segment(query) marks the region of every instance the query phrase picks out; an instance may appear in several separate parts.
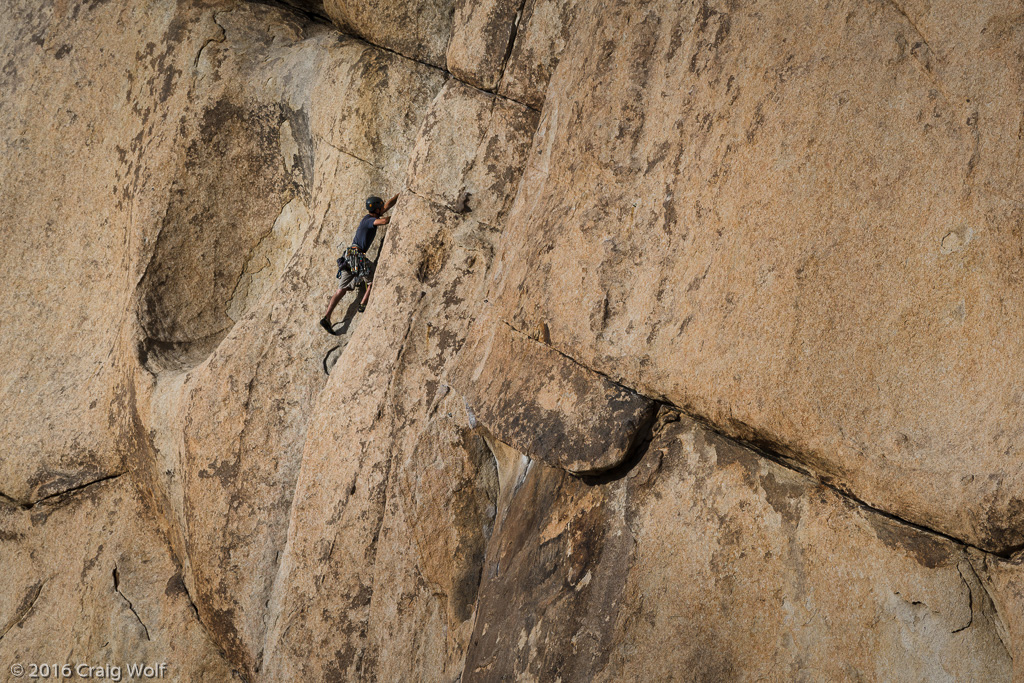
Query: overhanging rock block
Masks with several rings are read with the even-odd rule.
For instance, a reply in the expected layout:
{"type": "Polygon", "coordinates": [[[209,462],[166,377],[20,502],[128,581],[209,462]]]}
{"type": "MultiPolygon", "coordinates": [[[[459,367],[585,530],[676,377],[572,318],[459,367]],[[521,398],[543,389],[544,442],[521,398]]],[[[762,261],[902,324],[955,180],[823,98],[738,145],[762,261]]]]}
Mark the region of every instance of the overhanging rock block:
{"type": "Polygon", "coordinates": [[[575,474],[594,474],[606,471],[624,463],[633,445],[653,420],[658,406],[655,402],[618,384],[497,320],[480,320],[471,332],[449,379],[453,388],[464,396],[477,421],[494,437],[530,457],[575,474]]]}

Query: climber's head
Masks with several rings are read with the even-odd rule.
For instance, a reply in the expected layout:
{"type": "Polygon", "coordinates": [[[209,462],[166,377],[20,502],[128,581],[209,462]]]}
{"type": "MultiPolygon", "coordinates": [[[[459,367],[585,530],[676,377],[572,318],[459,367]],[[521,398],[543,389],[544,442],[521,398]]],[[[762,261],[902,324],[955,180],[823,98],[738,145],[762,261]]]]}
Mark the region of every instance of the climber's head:
{"type": "Polygon", "coordinates": [[[372,196],[366,199],[366,208],[369,213],[373,215],[379,215],[383,212],[384,206],[384,202],[380,197],[372,196]]]}

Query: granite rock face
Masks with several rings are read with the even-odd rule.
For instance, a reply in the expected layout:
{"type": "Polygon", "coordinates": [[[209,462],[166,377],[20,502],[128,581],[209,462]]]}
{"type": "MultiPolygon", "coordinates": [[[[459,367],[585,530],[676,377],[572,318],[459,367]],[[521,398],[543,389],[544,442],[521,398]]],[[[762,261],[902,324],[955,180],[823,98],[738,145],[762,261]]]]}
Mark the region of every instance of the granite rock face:
{"type": "Polygon", "coordinates": [[[806,676],[822,680],[1010,680],[1012,661],[1000,638],[994,609],[964,547],[867,511],[812,480],[768,460],[673,412],[664,412],[643,456],[627,476],[600,487],[587,484],[559,469],[532,462],[495,529],[484,570],[473,640],[466,661],[464,680],[530,679],[545,680],[667,680],[680,675],[689,680],[794,680],[806,676]]]}
{"type": "Polygon", "coordinates": [[[1020,434],[1021,98],[1019,7],[1006,3],[584,2],[580,0],[301,0],[270,4],[228,0],[12,2],[0,7],[0,342],[0,564],[9,583],[0,593],[0,665],[71,659],[102,665],[165,661],[176,680],[1007,680],[1024,676],[1024,489],[1020,434]],[[366,313],[345,298],[330,337],[316,324],[335,286],[335,257],[348,244],[367,195],[401,196],[369,256],[379,262],[366,313]]]}
{"type": "Polygon", "coordinates": [[[587,475],[599,474],[625,464],[630,454],[638,445],[636,441],[656,415],[657,404],[560,355],[549,347],[503,324],[492,326],[477,326],[475,330],[488,330],[483,336],[473,336],[465,342],[456,369],[449,377],[455,389],[464,396],[467,410],[474,423],[479,422],[488,435],[534,460],[542,461],[574,474],[587,475]]]}
{"type": "Polygon", "coordinates": [[[1012,169],[1022,151],[1018,111],[1024,82],[1010,63],[1021,46],[1008,3],[885,3],[810,5],[787,3],[607,5],[578,17],[574,30],[589,39],[570,42],[552,77],[534,145],[510,222],[522,227],[502,245],[496,313],[520,330],[546,324],[553,348],[623,384],[687,409],[739,438],[765,443],[878,508],[993,551],[1006,552],[1024,545],[1024,476],[1021,435],[1019,298],[1009,294],[1020,278],[1020,197],[1012,169]]]}
{"type": "Polygon", "coordinates": [[[223,656],[215,640],[202,625],[182,579],[180,570],[136,489],[125,475],[95,483],[66,496],[37,503],[28,509],[0,500],[0,563],[6,584],[0,601],[0,662],[7,673],[14,664],[23,665],[27,676],[56,679],[57,674],[31,669],[31,665],[71,664],[75,674],[63,678],[86,677],[77,667],[122,666],[122,675],[127,679],[127,664],[166,665],[166,677],[174,680],[215,682],[240,679],[223,656]]]}

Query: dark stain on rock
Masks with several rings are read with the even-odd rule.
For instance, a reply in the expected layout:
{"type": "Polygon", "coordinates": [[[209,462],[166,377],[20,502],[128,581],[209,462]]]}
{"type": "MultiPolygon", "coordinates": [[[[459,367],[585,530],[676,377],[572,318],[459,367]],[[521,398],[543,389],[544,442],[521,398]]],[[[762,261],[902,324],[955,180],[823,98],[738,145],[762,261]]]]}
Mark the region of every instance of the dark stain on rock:
{"type": "Polygon", "coordinates": [[[438,233],[430,243],[420,250],[421,257],[415,273],[418,281],[425,284],[433,282],[442,271],[448,260],[451,245],[444,235],[438,233]]]}
{"type": "Polygon", "coordinates": [[[656,411],[655,403],[560,354],[553,349],[499,323],[494,330],[495,338],[481,375],[476,381],[463,376],[476,362],[467,359],[464,367],[452,377],[453,386],[470,399],[477,411],[477,417],[497,438],[529,456],[581,474],[596,474],[622,463],[634,436],[656,411]]]}
{"type": "Polygon", "coordinates": [[[226,460],[221,460],[211,464],[205,469],[198,472],[199,479],[218,479],[226,489],[234,489],[238,474],[239,464],[237,459],[232,461],[226,460]]]}
{"type": "Polygon", "coordinates": [[[167,597],[172,598],[183,595],[188,597],[188,592],[184,583],[182,575],[180,571],[176,571],[169,579],[165,587],[164,594],[167,597]]]}
{"type": "Polygon", "coordinates": [[[757,132],[763,125],[765,119],[764,114],[764,103],[762,101],[756,105],[754,114],[745,136],[748,143],[753,142],[757,132]]]}
{"type": "Polygon", "coordinates": [[[729,14],[719,12],[708,6],[707,0],[701,0],[701,5],[698,10],[693,33],[696,38],[696,48],[689,64],[689,70],[693,73],[698,75],[708,70],[718,49],[722,45],[729,33],[731,26],[731,20],[729,14]]]}
{"type": "MultiPolygon", "coordinates": [[[[289,115],[280,106],[251,103],[242,105],[225,97],[203,111],[194,128],[183,122],[182,136],[188,140],[182,166],[172,183],[169,201],[151,260],[140,286],[141,300],[140,320],[146,337],[145,348],[150,370],[187,369],[199,364],[214,350],[235,322],[226,313],[251,252],[271,227],[285,202],[300,192],[305,174],[313,171],[304,166],[288,175],[280,151],[280,128],[289,115]]],[[[302,115],[293,114],[293,133],[300,150],[311,147],[302,115]]]]}
{"type": "Polygon", "coordinates": [[[930,569],[955,563],[954,550],[952,544],[948,541],[889,519],[883,515],[868,511],[863,514],[874,530],[876,537],[888,547],[911,557],[923,566],[930,569]]]}
{"type": "Polygon", "coordinates": [[[1020,550],[1024,544],[1024,539],[1020,530],[1024,527],[1024,500],[1017,498],[1011,498],[1007,503],[1005,508],[989,507],[986,512],[984,535],[984,545],[985,549],[1004,554],[1020,550]]]}
{"type": "Polygon", "coordinates": [[[696,276],[691,280],[686,289],[687,292],[694,292],[699,290],[707,276],[710,270],[710,263],[701,274],[696,276]]]}
{"type": "Polygon", "coordinates": [[[5,632],[16,626],[21,628],[26,618],[30,615],[41,592],[44,581],[37,581],[30,587],[21,600],[14,612],[12,623],[8,624],[4,630],[5,632]]]}
{"type": "MultiPolygon", "coordinates": [[[[59,496],[63,493],[69,491],[82,492],[77,495],[73,496],[74,500],[94,500],[98,494],[97,487],[89,486],[93,481],[98,483],[108,479],[112,473],[103,470],[94,462],[88,462],[97,459],[96,454],[84,453],[79,457],[83,464],[80,470],[68,472],[39,471],[29,479],[29,486],[33,488],[33,498],[38,501],[59,496]]],[[[39,510],[43,520],[47,516],[47,512],[39,510]]]]}
{"type": "Polygon", "coordinates": [[[228,659],[234,666],[242,671],[251,672],[252,666],[248,652],[234,624],[236,620],[235,610],[231,608],[227,609],[218,609],[214,608],[208,610],[204,623],[216,643],[222,647],[228,659]]]}
{"type": "Polygon", "coordinates": [[[698,430],[698,442],[700,434],[707,434],[708,445],[714,447],[717,457],[717,463],[720,468],[728,468],[736,464],[742,476],[744,483],[753,490],[760,488],[760,481],[761,463],[759,458],[747,449],[721,437],[702,430],[698,430]]]}
{"type": "Polygon", "coordinates": [[[764,492],[766,501],[780,514],[785,522],[793,526],[799,525],[800,517],[800,502],[807,492],[807,485],[793,482],[782,482],[777,479],[774,472],[770,470],[760,478],[760,485],[764,492]]]}
{"type": "Polygon", "coordinates": [[[294,110],[287,106],[283,111],[281,118],[288,121],[292,132],[292,136],[298,148],[298,153],[293,159],[293,167],[299,170],[300,178],[295,179],[295,184],[302,194],[308,205],[311,201],[310,190],[313,184],[314,162],[315,158],[313,137],[311,132],[308,115],[305,109],[294,110]]]}
{"type": "Polygon", "coordinates": [[[624,486],[624,479],[602,489],[590,488],[561,471],[538,464],[529,471],[491,543],[477,607],[476,625],[466,658],[464,680],[514,680],[529,672],[541,672],[542,680],[584,680],[606,666],[615,630],[606,627],[617,619],[630,560],[631,534],[605,502],[624,486]],[[579,647],[580,634],[585,634],[586,647],[579,647]],[[531,646],[518,645],[524,635],[531,646]]]}
{"type": "Polygon", "coordinates": [[[104,544],[100,544],[98,547],[94,556],[85,562],[81,574],[81,578],[84,582],[87,574],[97,563],[101,554],[104,549],[104,544]]]}

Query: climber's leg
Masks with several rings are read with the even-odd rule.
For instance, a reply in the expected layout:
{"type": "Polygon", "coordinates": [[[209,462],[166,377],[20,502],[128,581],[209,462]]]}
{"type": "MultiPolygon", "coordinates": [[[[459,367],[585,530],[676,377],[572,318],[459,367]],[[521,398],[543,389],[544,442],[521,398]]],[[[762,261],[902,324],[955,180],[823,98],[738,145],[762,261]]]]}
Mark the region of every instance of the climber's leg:
{"type": "Polygon", "coordinates": [[[333,311],[343,297],[351,289],[347,287],[340,287],[331,299],[325,314],[320,323],[325,330],[332,334],[333,334],[333,328],[330,319],[333,311]]]}
{"type": "Polygon", "coordinates": [[[364,281],[366,286],[365,291],[358,308],[359,312],[364,312],[368,301],[373,284],[373,277],[375,273],[375,265],[371,262],[367,262],[367,272],[364,281]]]}

